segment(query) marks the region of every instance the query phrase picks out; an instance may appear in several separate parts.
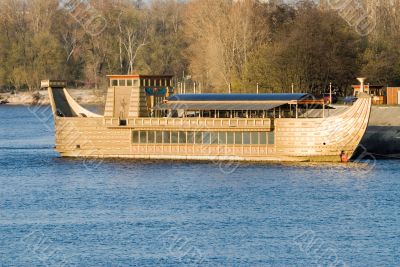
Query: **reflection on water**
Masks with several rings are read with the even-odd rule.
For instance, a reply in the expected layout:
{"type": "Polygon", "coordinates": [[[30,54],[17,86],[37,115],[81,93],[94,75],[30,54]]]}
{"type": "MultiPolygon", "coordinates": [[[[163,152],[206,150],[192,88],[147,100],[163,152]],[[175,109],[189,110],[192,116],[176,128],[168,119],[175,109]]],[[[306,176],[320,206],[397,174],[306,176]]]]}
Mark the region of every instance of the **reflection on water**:
{"type": "Polygon", "coordinates": [[[44,121],[51,127],[51,120],[42,119],[52,114],[43,112],[39,119],[25,107],[0,107],[0,251],[0,265],[31,266],[39,265],[126,266],[178,266],[182,265],[237,266],[322,266],[346,264],[350,266],[399,266],[400,220],[400,185],[398,175],[400,169],[397,161],[378,161],[375,166],[370,163],[332,164],[321,163],[239,164],[232,173],[222,172],[220,164],[199,162],[103,160],[89,164],[86,160],[59,158],[52,148],[54,144],[52,128],[43,126],[44,121]]]}

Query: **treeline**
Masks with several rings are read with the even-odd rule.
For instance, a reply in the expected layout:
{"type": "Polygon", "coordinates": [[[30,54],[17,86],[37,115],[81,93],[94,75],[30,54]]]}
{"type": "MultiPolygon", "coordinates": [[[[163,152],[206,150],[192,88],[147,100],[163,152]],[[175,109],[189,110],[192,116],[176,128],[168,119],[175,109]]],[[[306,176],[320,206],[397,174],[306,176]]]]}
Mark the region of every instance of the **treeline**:
{"type": "Polygon", "coordinates": [[[325,4],[318,5],[308,0],[290,5],[278,4],[282,1],[232,0],[193,0],[189,1],[167,0],[140,1],[124,0],[1,0],[0,5],[0,84],[3,89],[29,90],[33,91],[39,88],[40,80],[49,78],[69,80],[70,85],[104,89],[107,74],[141,73],[146,74],[174,74],[178,82],[195,83],[204,91],[212,92],[225,91],[231,86],[233,92],[254,91],[258,85],[260,92],[288,92],[292,90],[319,93],[325,90],[331,81],[336,90],[343,92],[356,82],[354,77],[367,76],[369,83],[400,85],[400,66],[399,21],[396,17],[396,10],[400,6],[398,0],[382,2],[371,6],[371,1],[364,0],[362,8],[371,15],[367,19],[374,19],[373,28],[368,34],[361,34],[350,21],[344,10],[339,10],[325,4]]]}

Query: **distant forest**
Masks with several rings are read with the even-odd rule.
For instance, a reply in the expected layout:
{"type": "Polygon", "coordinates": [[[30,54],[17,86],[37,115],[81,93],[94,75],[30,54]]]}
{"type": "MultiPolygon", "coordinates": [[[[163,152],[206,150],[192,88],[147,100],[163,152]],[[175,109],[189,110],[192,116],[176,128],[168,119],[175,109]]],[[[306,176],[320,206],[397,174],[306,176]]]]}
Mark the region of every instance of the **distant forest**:
{"type": "Polygon", "coordinates": [[[258,83],[261,92],[290,92],[292,87],[297,91],[319,93],[327,89],[331,81],[336,90],[345,94],[351,84],[357,83],[355,77],[366,76],[370,84],[400,85],[400,21],[399,14],[400,0],[387,1],[383,0],[324,0],[317,4],[311,1],[302,1],[291,4],[284,4],[280,1],[235,0],[195,0],[187,1],[169,0],[137,1],[129,0],[1,0],[0,5],[0,85],[3,90],[38,90],[42,79],[66,79],[71,86],[104,89],[106,85],[106,75],[135,73],[148,74],[173,74],[177,82],[196,83],[205,92],[226,92],[230,85],[233,92],[254,92],[258,83]]]}

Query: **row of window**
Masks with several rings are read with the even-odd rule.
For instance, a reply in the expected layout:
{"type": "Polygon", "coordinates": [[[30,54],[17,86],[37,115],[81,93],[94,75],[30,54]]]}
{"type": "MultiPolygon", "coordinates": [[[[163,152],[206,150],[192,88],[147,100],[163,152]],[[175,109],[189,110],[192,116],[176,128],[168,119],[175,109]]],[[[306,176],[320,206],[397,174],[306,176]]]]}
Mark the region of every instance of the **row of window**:
{"type": "MultiPolygon", "coordinates": [[[[140,79],[140,86],[165,86],[169,87],[172,86],[172,81],[169,79],[140,79]]],[[[118,79],[112,79],[114,80],[110,80],[109,85],[112,86],[138,86],[139,80],[137,79],[122,79],[116,80],[118,79]]]]}
{"type": "Polygon", "coordinates": [[[135,80],[129,79],[127,80],[111,80],[110,82],[112,87],[113,86],[137,86],[138,84],[138,80],[135,80]]]}
{"type": "Polygon", "coordinates": [[[196,131],[132,131],[132,143],[137,144],[204,144],[202,145],[217,144],[254,145],[259,145],[274,144],[274,132],[218,132],[196,131]]]}

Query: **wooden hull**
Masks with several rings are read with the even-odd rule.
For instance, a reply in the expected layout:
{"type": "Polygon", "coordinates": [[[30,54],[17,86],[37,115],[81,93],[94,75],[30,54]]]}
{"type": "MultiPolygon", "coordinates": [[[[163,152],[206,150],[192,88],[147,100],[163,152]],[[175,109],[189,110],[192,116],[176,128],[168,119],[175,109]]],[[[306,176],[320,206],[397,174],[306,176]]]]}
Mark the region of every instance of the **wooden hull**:
{"type": "MultiPolygon", "coordinates": [[[[339,115],[323,118],[274,119],[223,119],[201,118],[128,118],[126,126],[119,126],[119,120],[111,117],[63,117],[55,116],[56,138],[56,150],[64,157],[118,158],[183,160],[230,161],[319,161],[333,162],[340,161],[340,155],[343,150],[350,158],[359,144],[365,132],[369,119],[371,107],[371,98],[366,95],[362,95],[353,105],[339,115]],[[237,145],[229,144],[158,144],[152,143],[140,144],[132,142],[132,131],[174,131],[241,132],[267,132],[270,139],[264,144],[243,144],[237,145]]],[[[75,103],[71,103],[72,109],[77,108],[75,103]]],[[[54,113],[56,103],[52,102],[54,113]]],[[[80,115],[85,111],[80,109],[80,115]]],[[[67,97],[69,102],[73,101],[67,97]]]]}

